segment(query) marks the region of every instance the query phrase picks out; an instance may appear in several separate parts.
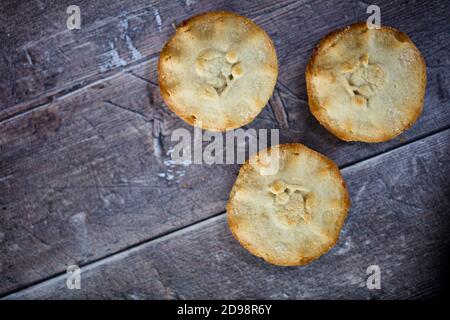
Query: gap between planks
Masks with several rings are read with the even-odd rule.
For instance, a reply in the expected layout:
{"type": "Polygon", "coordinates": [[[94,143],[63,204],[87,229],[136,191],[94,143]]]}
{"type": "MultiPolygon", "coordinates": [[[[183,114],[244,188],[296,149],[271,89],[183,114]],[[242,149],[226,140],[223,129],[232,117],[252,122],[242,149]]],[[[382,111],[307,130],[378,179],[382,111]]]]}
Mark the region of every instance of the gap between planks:
{"type": "MultiPolygon", "coordinates": [[[[151,238],[145,239],[125,248],[99,258],[78,267],[85,271],[88,271],[100,266],[119,260],[139,251],[155,244],[172,238],[202,227],[203,226],[221,220],[226,214],[226,210],[216,214],[175,229],[169,230],[151,238]]],[[[350,168],[361,165],[397,151],[398,150],[413,144],[419,141],[441,134],[450,129],[450,125],[425,135],[419,136],[412,140],[354,162],[350,162],[340,167],[340,170],[344,172],[350,168]]],[[[14,298],[14,295],[32,288],[36,288],[50,286],[55,283],[64,279],[68,274],[63,271],[50,276],[46,278],[41,279],[30,284],[5,293],[0,298],[1,300],[5,299],[14,298]]]]}
{"type": "MultiPolygon", "coordinates": [[[[3,119],[0,111],[0,125],[9,122],[38,110],[44,109],[52,105],[56,101],[61,100],[84,91],[96,85],[103,83],[127,73],[151,84],[155,84],[153,82],[137,75],[131,71],[159,58],[159,52],[157,52],[137,61],[132,62],[120,68],[112,70],[115,71],[111,74],[96,80],[89,82],[83,86],[75,85],[69,88],[64,89],[64,88],[56,92],[34,98],[30,101],[18,104],[5,109],[3,119]],[[38,100],[47,100],[43,103],[39,103],[38,100]],[[14,109],[18,109],[20,110],[14,113],[14,109]],[[20,105],[24,105],[23,109],[22,111],[20,105]],[[28,103],[31,107],[25,107],[28,103]]],[[[81,81],[82,79],[77,80],[81,81]]]]}

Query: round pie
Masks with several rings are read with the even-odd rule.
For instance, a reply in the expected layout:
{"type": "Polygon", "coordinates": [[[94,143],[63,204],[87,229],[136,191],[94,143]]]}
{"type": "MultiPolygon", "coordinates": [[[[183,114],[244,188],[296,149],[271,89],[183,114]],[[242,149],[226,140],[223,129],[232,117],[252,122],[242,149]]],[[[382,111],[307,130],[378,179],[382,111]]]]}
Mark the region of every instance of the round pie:
{"type": "Polygon", "coordinates": [[[306,77],[309,105],[312,113],[324,127],[341,139],[348,141],[379,142],[386,141],[395,137],[410,127],[418,118],[422,111],[426,84],[426,68],[424,60],[417,48],[407,35],[393,28],[385,27],[378,29],[369,29],[365,23],[358,23],[327,35],[320,43],[311,58],[306,71],[306,77]]]}
{"type": "Polygon", "coordinates": [[[251,253],[275,265],[287,266],[304,265],[319,257],[330,249],[336,242],[350,206],[350,200],[345,183],[337,167],[331,160],[301,144],[282,144],[264,150],[253,156],[242,167],[232,190],[227,207],[227,217],[229,226],[235,238],[251,253]]]}
{"type": "Polygon", "coordinates": [[[184,22],[178,27],[175,34],[167,43],[161,53],[158,68],[160,90],[163,98],[171,110],[188,123],[212,131],[225,131],[240,127],[252,121],[260,112],[269,100],[276,82],[278,71],[277,57],[273,43],[266,32],[249,19],[234,13],[226,12],[210,12],[195,16],[184,22]]]}

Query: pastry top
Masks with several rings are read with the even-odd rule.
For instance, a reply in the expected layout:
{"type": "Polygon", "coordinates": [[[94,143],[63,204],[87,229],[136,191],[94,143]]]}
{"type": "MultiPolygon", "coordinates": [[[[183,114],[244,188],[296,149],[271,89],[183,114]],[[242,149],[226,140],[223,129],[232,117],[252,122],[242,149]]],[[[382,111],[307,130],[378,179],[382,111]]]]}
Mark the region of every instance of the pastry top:
{"type": "Polygon", "coordinates": [[[175,34],[167,43],[161,53],[158,66],[159,82],[162,96],[169,108],[189,124],[198,126],[211,131],[224,131],[237,128],[250,122],[257,116],[268,101],[274,89],[278,72],[277,58],[274,46],[270,38],[263,30],[250,20],[237,14],[228,12],[210,12],[190,18],[178,27],[175,34]]]}
{"type": "Polygon", "coordinates": [[[322,125],[339,138],[348,141],[381,142],[391,139],[407,129],[414,123],[422,112],[426,81],[426,69],[424,60],[419,51],[407,35],[393,28],[368,29],[366,23],[358,23],[332,33],[322,40],[312,56],[307,68],[306,77],[309,104],[312,112],[322,125]]]}
{"type": "Polygon", "coordinates": [[[301,144],[283,144],[269,148],[258,153],[242,166],[230,196],[227,208],[228,223],[234,236],[246,249],[270,263],[285,266],[304,265],[317,258],[330,249],[336,242],[350,206],[349,196],[343,179],[337,167],[331,160],[301,144]],[[278,168],[267,174],[267,167],[278,168]]]}

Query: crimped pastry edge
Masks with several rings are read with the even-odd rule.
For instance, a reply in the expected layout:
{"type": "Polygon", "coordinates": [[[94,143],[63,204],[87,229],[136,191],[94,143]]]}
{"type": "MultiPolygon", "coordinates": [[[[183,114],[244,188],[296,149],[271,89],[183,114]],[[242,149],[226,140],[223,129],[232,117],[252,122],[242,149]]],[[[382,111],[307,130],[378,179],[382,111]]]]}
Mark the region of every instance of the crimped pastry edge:
{"type": "Polygon", "coordinates": [[[238,189],[236,182],[241,174],[250,170],[252,165],[249,162],[258,156],[259,152],[252,156],[241,167],[238,175],[230,193],[230,196],[226,207],[227,215],[227,222],[230,230],[234,238],[248,251],[255,256],[259,257],[271,264],[279,266],[304,266],[319,258],[329,251],[333,247],[334,247],[339,239],[340,233],[348,214],[348,212],[351,206],[351,202],[347,186],[336,164],[330,159],[324,155],[300,143],[286,143],[269,147],[261,152],[266,152],[271,151],[271,148],[278,148],[292,152],[304,151],[310,153],[312,156],[317,157],[326,162],[333,173],[338,179],[342,185],[344,192],[344,196],[341,216],[337,224],[339,227],[339,232],[332,236],[333,240],[332,243],[327,247],[326,247],[315,256],[306,258],[299,255],[299,256],[295,263],[288,261],[294,259],[287,259],[283,260],[272,257],[268,259],[256,248],[249,243],[239,238],[238,234],[235,231],[237,224],[232,220],[230,212],[234,212],[234,207],[232,202],[238,189]]]}
{"type": "Polygon", "coordinates": [[[272,40],[265,30],[250,19],[237,13],[229,11],[209,11],[195,15],[183,21],[181,24],[177,26],[175,34],[167,41],[162,50],[159,57],[157,69],[158,69],[158,82],[162,98],[170,110],[187,123],[192,126],[196,126],[196,119],[190,116],[188,116],[178,111],[180,109],[186,109],[185,107],[177,108],[170,99],[167,91],[167,87],[162,77],[162,72],[161,61],[168,53],[168,47],[182,27],[184,27],[199,19],[214,17],[234,16],[243,19],[254,27],[258,32],[262,32],[266,37],[270,46],[270,51],[276,63],[274,72],[275,76],[272,88],[272,93],[267,100],[259,107],[257,112],[248,119],[250,120],[237,124],[229,122],[222,127],[213,126],[203,122],[202,123],[201,129],[216,132],[223,132],[239,128],[252,122],[262,111],[267,104],[274,91],[278,76],[278,61],[275,47],[272,40]]]}
{"type": "Polygon", "coordinates": [[[321,125],[327,129],[331,133],[340,139],[348,142],[355,141],[370,143],[376,143],[388,141],[396,137],[407,130],[415,124],[420,116],[423,110],[427,78],[426,77],[426,63],[420,51],[408,35],[392,27],[386,26],[381,26],[381,31],[394,33],[395,36],[409,43],[416,52],[420,60],[422,68],[421,91],[421,98],[411,109],[417,110],[413,117],[408,123],[392,134],[388,133],[385,133],[375,137],[359,136],[355,134],[349,134],[344,130],[336,127],[331,124],[326,117],[322,115],[318,110],[322,108],[313,95],[313,84],[312,86],[313,67],[317,59],[320,50],[337,36],[342,33],[347,32],[350,30],[360,28],[367,28],[366,22],[358,22],[336,30],[329,33],[319,41],[312,54],[305,72],[308,102],[311,112],[321,125]]]}

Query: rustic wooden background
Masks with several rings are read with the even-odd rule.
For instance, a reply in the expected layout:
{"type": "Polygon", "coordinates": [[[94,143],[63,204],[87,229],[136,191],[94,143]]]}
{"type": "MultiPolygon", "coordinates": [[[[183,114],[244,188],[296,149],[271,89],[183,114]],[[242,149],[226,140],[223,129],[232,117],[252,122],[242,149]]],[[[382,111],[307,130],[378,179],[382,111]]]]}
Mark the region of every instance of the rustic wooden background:
{"type": "Polygon", "coordinates": [[[423,54],[427,63],[428,81],[424,111],[418,122],[408,131],[390,142],[378,144],[344,143],[331,135],[311,116],[306,103],[304,70],[313,48],[322,37],[332,30],[367,18],[366,9],[369,4],[361,1],[198,1],[194,0],[162,1],[149,0],[101,1],[83,0],[71,1],[7,1],[0,2],[0,296],[9,299],[56,299],[109,298],[120,299],[259,298],[290,299],[314,298],[367,299],[436,297],[443,293],[448,279],[450,230],[450,75],[450,4],[446,1],[373,1],[381,7],[382,23],[396,27],[410,35],[423,54]],[[272,266],[249,254],[232,238],[225,221],[225,204],[239,168],[235,165],[176,165],[170,161],[171,131],[181,127],[192,130],[166,108],[161,99],[157,84],[156,65],[160,49],[173,33],[173,26],[194,14],[217,9],[236,11],[254,20],[266,30],[276,45],[279,62],[279,79],[273,99],[249,128],[281,128],[281,142],[301,142],[327,155],[339,165],[348,184],[353,204],[339,242],[329,253],[307,267],[285,268],[272,266]],[[69,290],[66,286],[66,267],[74,264],[82,267],[81,290],[69,290]],[[381,290],[366,289],[366,268],[374,263],[381,267],[381,290]],[[68,30],[66,8],[75,3],[81,8],[82,22],[81,30],[68,30]]]}

